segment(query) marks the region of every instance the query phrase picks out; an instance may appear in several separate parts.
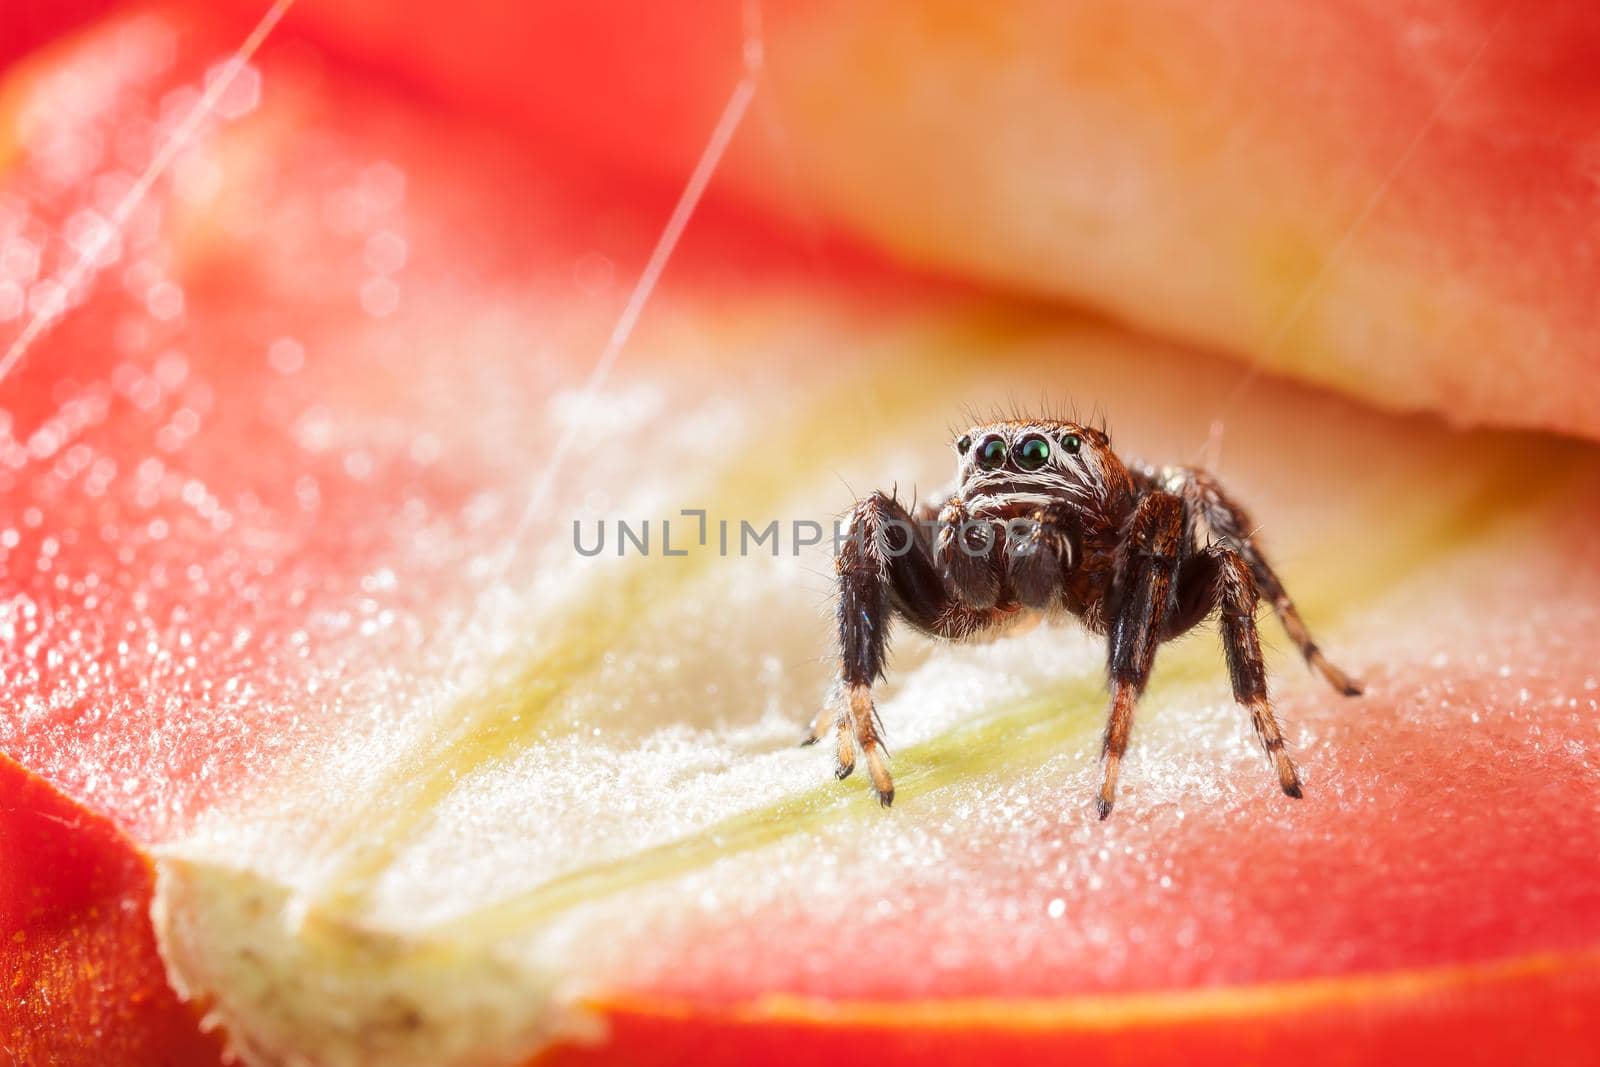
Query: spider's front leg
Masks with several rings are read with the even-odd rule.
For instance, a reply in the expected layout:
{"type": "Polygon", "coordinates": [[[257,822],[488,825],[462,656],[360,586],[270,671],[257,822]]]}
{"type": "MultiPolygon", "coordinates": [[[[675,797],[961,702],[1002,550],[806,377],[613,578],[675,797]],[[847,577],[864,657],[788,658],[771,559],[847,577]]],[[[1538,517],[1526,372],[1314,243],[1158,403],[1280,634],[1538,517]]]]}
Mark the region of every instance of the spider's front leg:
{"type": "Polygon", "coordinates": [[[1108,817],[1113,807],[1120,766],[1128,744],[1135,707],[1148,682],[1156,650],[1175,606],[1175,580],[1184,550],[1184,507],[1177,495],[1153,490],[1140,499],[1132,518],[1119,563],[1108,651],[1111,692],[1110,711],[1103,746],[1103,778],[1096,804],[1101,820],[1108,817]]]}
{"type": "MultiPolygon", "coordinates": [[[[836,777],[845,778],[854,770],[857,746],[864,757],[881,804],[889,807],[895,795],[870,687],[883,675],[888,624],[896,612],[921,629],[938,634],[950,621],[951,597],[934,561],[928,534],[896,500],[880,491],[859,502],[853,510],[847,534],[837,557],[840,687],[835,694],[837,748],[836,777]]],[[[819,739],[826,728],[826,706],[813,727],[812,740],[819,739]]]]}

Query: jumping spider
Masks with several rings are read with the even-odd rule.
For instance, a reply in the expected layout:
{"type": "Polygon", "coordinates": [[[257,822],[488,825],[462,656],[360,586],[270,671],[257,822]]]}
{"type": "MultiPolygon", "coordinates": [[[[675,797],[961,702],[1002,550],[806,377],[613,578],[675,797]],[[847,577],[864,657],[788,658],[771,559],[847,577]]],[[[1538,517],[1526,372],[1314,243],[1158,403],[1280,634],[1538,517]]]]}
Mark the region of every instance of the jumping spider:
{"type": "Polygon", "coordinates": [[[1269,700],[1256,619],[1257,602],[1265,597],[1309,664],[1339,692],[1355,697],[1361,686],[1322,654],[1253,536],[1254,523],[1204,469],[1123,464],[1104,429],[1056,419],[1008,419],[975,426],[956,440],[957,484],[949,498],[907,511],[891,494],[875,493],[855,505],[837,558],[840,673],[835,691],[813,723],[808,745],[836,730],[838,778],[851,774],[859,745],[882,805],[892,804],[894,788],[885,760],[871,686],[883,676],[887,628],[894,614],[935,638],[962,640],[1036,618],[1070,614],[1108,641],[1110,703],[1097,805],[1102,820],[1110,814],[1136,702],[1148,683],[1157,646],[1186,632],[1217,610],[1235,699],[1246,708],[1286,795],[1301,798],[1301,782],[1269,700]]]}

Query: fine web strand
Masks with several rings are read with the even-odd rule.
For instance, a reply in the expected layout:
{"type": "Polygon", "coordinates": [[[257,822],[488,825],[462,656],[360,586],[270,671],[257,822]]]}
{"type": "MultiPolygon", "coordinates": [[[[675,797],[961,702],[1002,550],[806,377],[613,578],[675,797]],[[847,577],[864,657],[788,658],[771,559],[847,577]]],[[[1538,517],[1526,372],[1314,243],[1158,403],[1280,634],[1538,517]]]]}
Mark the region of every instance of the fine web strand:
{"type": "Polygon", "coordinates": [[[0,359],[0,383],[4,381],[24,358],[31,347],[65,312],[72,293],[84,282],[114,238],[120,238],[134,212],[181,152],[192,144],[201,124],[215,112],[219,102],[239,74],[276,27],[295,0],[275,0],[218,72],[183,121],[175,128],[113,210],[106,224],[96,229],[62,277],[0,359]]]}
{"type": "Polygon", "coordinates": [[[1259,358],[1253,361],[1223,403],[1212,424],[1212,432],[1205,447],[1219,451],[1223,424],[1262,374],[1262,367],[1278,355],[1311,305],[1313,298],[1323,289],[1335,269],[1342,264],[1356,237],[1370,221],[1396,181],[1480,63],[1511,11],[1508,3],[1487,31],[1476,50],[1464,65],[1364,203],[1318,270],[1302,289],[1271,335],[1259,358]]]}
{"type": "Polygon", "coordinates": [[[508,539],[506,550],[491,588],[500,586],[511,569],[526,536],[544,504],[579,433],[596,394],[602,389],[629,339],[719,165],[732,138],[739,129],[758,86],[765,58],[758,0],[744,0],[743,15],[742,72],[692,170],[612,331],[575,401],[577,417],[569,419],[536,480],[518,522],[508,539]]]}

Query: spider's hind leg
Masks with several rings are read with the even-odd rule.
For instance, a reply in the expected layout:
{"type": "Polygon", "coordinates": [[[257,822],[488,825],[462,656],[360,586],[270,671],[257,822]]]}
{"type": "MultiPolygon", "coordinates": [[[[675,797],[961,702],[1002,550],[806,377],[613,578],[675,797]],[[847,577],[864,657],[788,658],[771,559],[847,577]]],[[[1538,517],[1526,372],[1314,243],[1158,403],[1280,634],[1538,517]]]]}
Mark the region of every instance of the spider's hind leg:
{"type": "Polygon", "coordinates": [[[1336,665],[1322,652],[1276,573],[1266,559],[1254,534],[1254,524],[1245,510],[1231,499],[1208,472],[1195,468],[1183,468],[1170,473],[1181,483],[1181,491],[1192,518],[1202,519],[1214,539],[1235,549],[1246,565],[1261,597],[1270,603],[1284,628],[1310,667],[1343,695],[1356,696],[1362,693],[1362,683],[1336,665]]]}
{"type": "Polygon", "coordinates": [[[1286,631],[1299,648],[1307,663],[1335,689],[1344,695],[1354,697],[1362,694],[1363,686],[1361,682],[1329,660],[1316,643],[1288,595],[1283,590],[1280,583],[1270,592],[1273,607],[1286,631]]]}
{"type": "Polygon", "coordinates": [[[1186,560],[1180,576],[1178,598],[1182,606],[1173,627],[1180,632],[1207,615],[1213,606],[1218,609],[1226,659],[1236,701],[1250,713],[1252,724],[1286,794],[1299,799],[1303,794],[1298,771],[1287,751],[1286,743],[1268,694],[1267,673],[1256,624],[1259,597],[1252,569],[1243,554],[1231,547],[1219,545],[1207,548],[1186,560]]]}

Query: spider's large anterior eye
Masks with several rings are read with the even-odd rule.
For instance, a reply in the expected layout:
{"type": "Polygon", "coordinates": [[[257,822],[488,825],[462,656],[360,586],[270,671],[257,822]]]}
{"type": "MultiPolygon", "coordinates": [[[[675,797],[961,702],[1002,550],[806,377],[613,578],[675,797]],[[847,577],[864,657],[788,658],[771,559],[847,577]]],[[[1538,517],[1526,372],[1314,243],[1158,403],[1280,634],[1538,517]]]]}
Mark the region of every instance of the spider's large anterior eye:
{"type": "Polygon", "coordinates": [[[1006,459],[1007,451],[1005,441],[998,437],[989,437],[980,446],[978,452],[978,465],[985,469],[994,469],[1000,467],[1006,459]]]}
{"type": "Polygon", "coordinates": [[[1048,441],[1041,436],[1031,435],[1022,440],[1016,447],[1016,460],[1019,467],[1026,471],[1034,471],[1043,467],[1050,457],[1050,447],[1048,441]]]}
{"type": "Polygon", "coordinates": [[[1082,441],[1078,434],[1069,433],[1063,435],[1060,439],[1062,445],[1068,454],[1076,454],[1081,450],[1082,441]]]}

